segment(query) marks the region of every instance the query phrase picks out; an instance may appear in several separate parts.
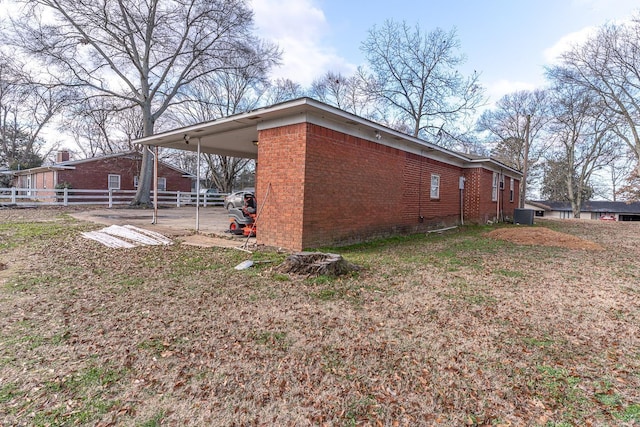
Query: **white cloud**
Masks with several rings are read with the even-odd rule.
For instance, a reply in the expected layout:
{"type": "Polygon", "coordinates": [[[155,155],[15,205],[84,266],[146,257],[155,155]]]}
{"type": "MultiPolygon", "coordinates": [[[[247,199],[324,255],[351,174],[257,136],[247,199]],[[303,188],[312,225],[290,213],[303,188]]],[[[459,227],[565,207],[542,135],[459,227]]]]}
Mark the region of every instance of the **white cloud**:
{"type": "Polygon", "coordinates": [[[487,93],[490,103],[494,103],[496,102],[505,95],[524,90],[532,91],[544,85],[542,81],[537,84],[531,82],[513,81],[503,79],[486,85],[487,93]]]}
{"type": "Polygon", "coordinates": [[[577,9],[588,9],[592,15],[600,17],[600,21],[597,25],[587,26],[577,31],[567,34],[562,37],[552,46],[544,50],[543,55],[546,62],[552,64],[556,63],[560,55],[574,47],[583,43],[596,34],[598,30],[602,25],[610,23],[620,24],[629,23],[633,14],[640,15],[640,5],[637,0],[572,0],[572,6],[577,9]]]}
{"type": "Polygon", "coordinates": [[[334,48],[323,45],[323,38],[331,29],[322,10],[315,6],[311,0],[251,0],[255,16],[255,21],[260,37],[278,44],[283,51],[282,66],[274,70],[272,74],[273,78],[288,78],[305,86],[309,85],[316,78],[321,76],[328,70],[349,74],[355,70],[355,66],[339,55],[334,48]]]}
{"type": "Polygon", "coordinates": [[[637,0],[573,0],[571,5],[577,8],[586,8],[598,13],[609,13],[616,10],[625,11],[632,10],[640,8],[638,4],[637,0]]]}
{"type": "Polygon", "coordinates": [[[574,47],[583,43],[597,32],[598,27],[594,26],[589,26],[578,31],[567,34],[562,37],[552,46],[543,51],[543,56],[546,63],[551,64],[557,63],[561,54],[570,50],[574,47]]]}

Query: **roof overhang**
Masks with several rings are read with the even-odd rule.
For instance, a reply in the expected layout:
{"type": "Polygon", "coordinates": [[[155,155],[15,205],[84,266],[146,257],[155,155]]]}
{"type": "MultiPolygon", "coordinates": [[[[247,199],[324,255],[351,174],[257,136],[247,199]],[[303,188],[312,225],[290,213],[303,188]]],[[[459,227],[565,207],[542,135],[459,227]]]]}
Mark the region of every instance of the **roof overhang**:
{"type": "Polygon", "coordinates": [[[20,175],[27,175],[36,173],[40,173],[52,171],[73,170],[77,169],[73,166],[59,165],[50,165],[48,166],[42,166],[28,169],[18,170],[11,171],[7,173],[15,176],[20,175]]]}
{"type": "Polygon", "coordinates": [[[197,151],[199,146],[201,152],[229,156],[256,159],[258,154],[258,134],[260,130],[307,122],[326,127],[346,134],[461,167],[477,167],[477,163],[492,164],[493,168],[505,168],[516,174],[520,173],[488,158],[479,160],[441,147],[392,129],[310,98],[301,98],[216,120],[184,127],[133,141],[140,144],[192,151],[197,151]]]}

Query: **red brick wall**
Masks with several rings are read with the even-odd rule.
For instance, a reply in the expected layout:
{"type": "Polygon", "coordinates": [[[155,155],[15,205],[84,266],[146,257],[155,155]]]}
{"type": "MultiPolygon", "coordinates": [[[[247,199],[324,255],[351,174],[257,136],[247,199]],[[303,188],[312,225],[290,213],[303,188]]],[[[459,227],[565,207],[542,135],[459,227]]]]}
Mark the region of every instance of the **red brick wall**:
{"type": "Polygon", "coordinates": [[[257,176],[257,196],[259,205],[266,201],[259,220],[258,241],[263,244],[298,250],[315,247],[361,241],[375,237],[412,232],[457,223],[460,215],[460,200],[458,181],[462,169],[319,126],[307,123],[260,131],[257,176]],[[434,173],[440,175],[440,198],[435,201],[430,198],[431,177],[434,173]]]}
{"type": "Polygon", "coordinates": [[[405,220],[416,227],[414,231],[427,227],[431,228],[441,226],[447,226],[457,223],[460,216],[460,203],[459,178],[464,173],[461,168],[443,163],[426,157],[407,153],[407,159],[404,170],[403,192],[405,193],[405,199],[403,205],[405,209],[405,220]],[[439,197],[431,199],[431,181],[433,175],[438,175],[440,183],[439,197]]]}
{"type": "MultiPolygon", "coordinates": [[[[488,170],[481,168],[466,169],[465,176],[466,180],[465,185],[465,206],[464,210],[466,222],[475,223],[485,223],[490,220],[496,220],[498,213],[498,204],[492,198],[493,171],[488,170]]],[[[498,190],[498,196],[502,213],[505,218],[513,218],[514,209],[518,207],[519,187],[519,180],[515,179],[514,186],[514,199],[510,202],[509,191],[509,176],[504,176],[504,190],[498,190]]]]}
{"type": "MultiPolygon", "coordinates": [[[[497,204],[491,198],[493,172],[480,168],[464,169],[309,123],[304,123],[259,131],[257,186],[258,207],[264,204],[258,222],[258,243],[295,250],[349,243],[400,233],[418,232],[433,228],[458,224],[460,220],[460,203],[459,176],[466,176],[464,196],[465,221],[482,223],[495,218],[497,204]],[[437,199],[430,198],[432,174],[440,175],[440,193],[437,199]]],[[[513,203],[508,203],[508,184],[506,184],[504,214],[512,217],[517,198],[517,183],[513,203]]]]}
{"type": "MultiPolygon", "coordinates": [[[[120,175],[120,190],[135,190],[134,183],[134,176],[139,175],[140,161],[140,156],[122,156],[91,161],[80,163],[75,165],[75,170],[70,170],[58,171],[58,183],[69,182],[74,189],[97,189],[106,190],[108,187],[108,175],[113,174],[120,175]]],[[[191,179],[182,177],[181,173],[162,164],[159,164],[158,171],[158,177],[166,177],[166,191],[183,191],[187,192],[191,191],[191,179]]]]}
{"type": "Polygon", "coordinates": [[[399,150],[364,140],[312,124],[308,124],[305,181],[304,235],[302,244],[305,248],[342,242],[359,241],[366,237],[388,234],[390,230],[407,225],[404,215],[404,199],[402,189],[405,154],[399,150]]]}
{"type": "Polygon", "coordinates": [[[258,160],[256,183],[256,196],[260,214],[257,224],[258,231],[257,236],[258,242],[266,245],[296,250],[302,249],[302,227],[303,219],[304,183],[306,124],[300,124],[259,131],[258,160]]]}

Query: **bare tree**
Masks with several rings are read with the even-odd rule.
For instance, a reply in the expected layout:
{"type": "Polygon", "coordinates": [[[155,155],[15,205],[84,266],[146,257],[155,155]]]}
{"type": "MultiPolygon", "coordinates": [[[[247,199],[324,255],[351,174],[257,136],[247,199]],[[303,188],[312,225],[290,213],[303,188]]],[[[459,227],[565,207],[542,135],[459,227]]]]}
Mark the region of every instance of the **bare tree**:
{"type": "Polygon", "coordinates": [[[70,91],[52,84],[36,83],[32,75],[19,64],[8,57],[1,57],[0,62],[0,164],[5,164],[12,168],[25,168],[39,166],[48,153],[39,153],[43,145],[42,132],[45,127],[57,113],[69,103],[70,97],[70,91]]]}
{"type": "MultiPolygon", "coordinates": [[[[141,111],[143,136],[153,135],[158,120],[176,100],[186,86],[215,71],[236,68],[238,63],[244,63],[247,67],[258,66],[268,68],[280,57],[277,48],[260,42],[251,32],[253,15],[245,0],[150,0],[143,2],[132,0],[21,0],[27,7],[27,18],[13,23],[16,35],[13,43],[25,53],[38,60],[59,79],[60,84],[84,89],[87,98],[102,97],[110,99],[117,110],[125,110],[135,107],[141,111]],[[254,46],[262,46],[262,50],[258,53],[254,46]],[[47,11],[47,22],[42,18],[47,11]]],[[[138,191],[132,204],[150,205],[150,192],[152,173],[152,157],[148,150],[144,150],[138,191]]]]}
{"type": "Polygon", "coordinates": [[[289,79],[277,79],[271,82],[262,97],[264,105],[271,105],[302,97],[305,96],[305,92],[301,85],[289,79]]]}
{"type": "Polygon", "coordinates": [[[72,135],[77,145],[86,157],[92,157],[126,151],[131,151],[135,149],[133,145],[132,140],[143,136],[142,119],[139,109],[115,110],[106,98],[87,98],[79,101],[70,113],[66,115],[62,125],[66,131],[72,135]]]}
{"type": "Polygon", "coordinates": [[[329,104],[346,111],[353,111],[353,98],[349,95],[353,90],[352,88],[355,84],[354,79],[346,77],[339,73],[328,71],[325,75],[313,81],[310,90],[310,96],[324,103],[329,104]]]}
{"type": "MultiPolygon", "coordinates": [[[[517,170],[524,171],[526,158],[526,179],[525,188],[531,188],[539,179],[543,157],[549,148],[549,141],[545,136],[545,127],[548,120],[548,93],[542,89],[532,91],[519,91],[503,96],[496,104],[495,109],[487,110],[481,115],[476,124],[476,129],[484,135],[485,145],[490,148],[492,156],[509,166],[517,170]],[[527,121],[529,127],[527,136],[527,121]],[[525,147],[528,141],[529,146],[525,147]]],[[[525,194],[522,190],[520,206],[523,206],[525,194]]]]}
{"type": "Polygon", "coordinates": [[[492,146],[492,155],[504,163],[518,170],[524,170],[524,146],[526,135],[527,116],[529,120],[529,158],[530,166],[537,164],[548,148],[548,144],[543,135],[548,118],[548,109],[547,92],[543,90],[520,91],[505,95],[497,103],[494,109],[483,112],[477,123],[477,130],[487,134],[487,144],[492,146]]]}
{"type": "Polygon", "coordinates": [[[400,23],[389,20],[379,27],[375,26],[369,31],[368,38],[362,43],[361,49],[367,58],[369,74],[367,80],[370,84],[368,90],[379,98],[392,114],[397,114],[398,118],[410,125],[412,136],[435,139],[438,131],[444,124],[452,125],[463,115],[471,112],[484,102],[483,90],[479,84],[477,72],[466,78],[457,69],[465,60],[464,56],[458,53],[460,46],[455,30],[445,31],[439,28],[425,34],[418,26],[411,27],[404,22],[400,23]]]}
{"type": "MultiPolygon", "coordinates": [[[[591,92],[602,101],[608,110],[612,112],[611,119],[620,140],[627,144],[636,159],[640,160],[640,105],[638,101],[640,97],[640,17],[636,17],[631,24],[611,24],[601,27],[597,33],[581,45],[576,46],[561,56],[562,68],[558,69],[555,78],[563,83],[579,85],[591,92]]],[[[640,175],[640,162],[637,162],[636,171],[640,175]]]]}
{"type": "MultiPolygon", "coordinates": [[[[175,121],[183,124],[207,121],[252,110],[261,105],[261,99],[268,89],[270,84],[266,76],[266,69],[259,67],[245,67],[240,63],[237,68],[212,73],[193,84],[181,95],[186,100],[174,108],[170,115],[175,121]]],[[[207,167],[205,174],[208,181],[222,192],[231,192],[238,176],[247,168],[253,168],[253,160],[213,154],[204,154],[207,167]]]]}
{"type": "MultiPolygon", "coordinates": [[[[563,161],[565,174],[564,175],[567,198],[571,202],[574,217],[579,218],[584,195],[589,194],[585,190],[589,188],[591,179],[594,172],[600,170],[610,163],[616,154],[615,137],[608,114],[611,114],[600,98],[594,97],[593,93],[579,85],[568,85],[560,80],[554,87],[551,105],[552,120],[550,124],[550,130],[557,145],[556,149],[557,157],[563,161]]],[[[564,74],[562,70],[552,69],[549,73],[550,77],[564,74]]]]}

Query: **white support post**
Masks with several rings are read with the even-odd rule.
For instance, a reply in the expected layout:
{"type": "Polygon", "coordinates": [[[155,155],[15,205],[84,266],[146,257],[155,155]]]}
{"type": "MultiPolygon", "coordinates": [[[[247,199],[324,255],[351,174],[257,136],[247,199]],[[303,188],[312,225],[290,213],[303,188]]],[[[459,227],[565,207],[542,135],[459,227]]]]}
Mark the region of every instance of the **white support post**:
{"type": "Polygon", "coordinates": [[[17,197],[17,191],[16,187],[12,187],[11,190],[11,202],[12,204],[16,204],[17,197]]]}
{"type": "Polygon", "coordinates": [[[108,207],[111,208],[113,207],[113,189],[109,189],[108,194],[108,207]]]}
{"type": "Polygon", "coordinates": [[[65,207],[68,206],[68,188],[65,187],[63,190],[63,204],[65,207]]]}
{"type": "MultiPolygon", "coordinates": [[[[200,168],[201,146],[201,142],[200,138],[197,138],[197,177],[196,186],[197,198],[200,194],[200,168]]],[[[196,204],[196,219],[195,230],[197,234],[199,231],[199,225],[200,221],[199,216],[199,200],[196,204]]]]}
{"type": "MultiPolygon", "coordinates": [[[[155,145],[153,155],[154,153],[154,166],[153,170],[154,190],[154,196],[153,207],[154,211],[152,224],[157,224],[158,206],[158,146],[155,145]]],[[[148,149],[150,150],[150,146],[148,149]]]]}

